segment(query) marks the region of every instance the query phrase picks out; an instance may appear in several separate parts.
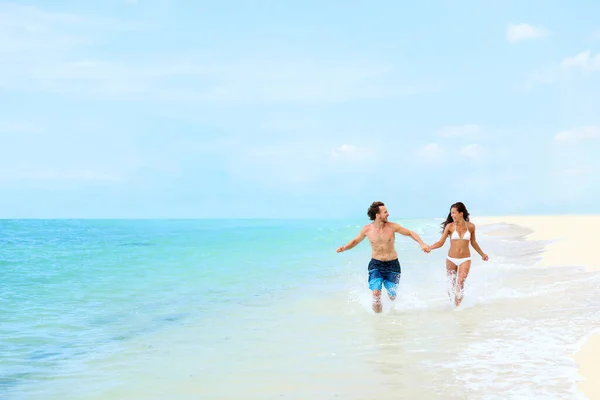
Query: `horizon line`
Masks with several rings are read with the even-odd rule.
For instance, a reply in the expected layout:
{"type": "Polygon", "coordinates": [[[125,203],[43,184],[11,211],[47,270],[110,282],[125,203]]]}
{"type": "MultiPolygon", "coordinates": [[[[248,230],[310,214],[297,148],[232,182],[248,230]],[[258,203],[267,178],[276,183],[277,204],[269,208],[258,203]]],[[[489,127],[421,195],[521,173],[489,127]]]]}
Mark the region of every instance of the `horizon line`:
{"type": "MultiPolygon", "coordinates": [[[[335,220],[364,219],[366,223],[371,221],[366,217],[352,217],[348,216],[340,217],[270,217],[266,216],[250,217],[199,217],[195,216],[183,217],[154,216],[140,217],[125,216],[103,217],[77,217],[73,216],[69,217],[0,217],[0,220],[8,221],[9,220],[335,220]]],[[[532,213],[519,213],[497,214],[498,213],[483,214],[475,216],[471,214],[471,218],[506,217],[510,217],[519,216],[523,217],[534,216],[591,216],[600,215],[600,213],[544,213],[540,214],[532,213]]],[[[404,217],[393,217],[389,220],[408,219],[414,220],[417,219],[444,219],[444,216],[408,216],[404,217]]]]}

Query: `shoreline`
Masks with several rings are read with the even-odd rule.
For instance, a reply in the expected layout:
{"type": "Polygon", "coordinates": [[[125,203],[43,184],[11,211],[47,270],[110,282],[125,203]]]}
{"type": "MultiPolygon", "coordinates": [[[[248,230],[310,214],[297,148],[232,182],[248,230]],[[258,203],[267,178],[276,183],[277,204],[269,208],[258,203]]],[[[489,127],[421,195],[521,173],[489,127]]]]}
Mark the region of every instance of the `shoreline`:
{"type": "MultiPolygon", "coordinates": [[[[594,232],[600,225],[600,215],[551,215],[547,216],[524,216],[486,217],[472,218],[477,225],[507,224],[516,225],[529,231],[523,235],[528,240],[550,241],[545,247],[542,260],[535,265],[542,267],[578,266],[585,268],[589,272],[600,272],[600,257],[595,253],[594,232]]],[[[583,339],[583,344],[580,350],[572,355],[579,369],[580,380],[575,383],[579,391],[591,399],[600,399],[600,368],[597,361],[600,357],[600,329],[596,329],[583,339]]]]}

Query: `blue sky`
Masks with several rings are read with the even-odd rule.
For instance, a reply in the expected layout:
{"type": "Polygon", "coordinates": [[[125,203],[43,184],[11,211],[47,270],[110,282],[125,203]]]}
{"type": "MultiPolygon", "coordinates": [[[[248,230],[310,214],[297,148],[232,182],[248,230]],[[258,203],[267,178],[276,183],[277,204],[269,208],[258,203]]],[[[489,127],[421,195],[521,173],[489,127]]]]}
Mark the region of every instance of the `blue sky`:
{"type": "Polygon", "coordinates": [[[276,217],[364,217],[371,200],[386,201],[392,217],[444,217],[451,202],[462,201],[477,215],[600,212],[600,31],[599,2],[519,1],[424,1],[409,5],[399,2],[235,1],[109,0],[101,2],[59,1],[0,2],[0,217],[276,217]]]}

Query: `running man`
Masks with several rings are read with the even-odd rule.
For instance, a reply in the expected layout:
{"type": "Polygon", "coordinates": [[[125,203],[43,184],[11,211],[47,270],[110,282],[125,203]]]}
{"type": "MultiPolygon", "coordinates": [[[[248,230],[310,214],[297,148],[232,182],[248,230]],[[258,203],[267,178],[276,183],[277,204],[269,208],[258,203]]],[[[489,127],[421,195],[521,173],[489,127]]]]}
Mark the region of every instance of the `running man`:
{"type": "Polygon", "coordinates": [[[405,228],[396,223],[388,222],[389,214],[383,202],[372,202],[367,213],[372,222],[364,226],[356,237],[347,244],[338,248],[337,253],[349,250],[359,244],[366,236],[369,240],[372,248],[372,258],[368,265],[368,278],[369,288],[373,294],[373,310],[377,313],[382,312],[381,293],[383,285],[392,301],[396,298],[396,290],[401,276],[401,268],[395,248],[395,233],[410,237],[418,243],[424,252],[429,252],[429,248],[416,233],[405,228]]]}

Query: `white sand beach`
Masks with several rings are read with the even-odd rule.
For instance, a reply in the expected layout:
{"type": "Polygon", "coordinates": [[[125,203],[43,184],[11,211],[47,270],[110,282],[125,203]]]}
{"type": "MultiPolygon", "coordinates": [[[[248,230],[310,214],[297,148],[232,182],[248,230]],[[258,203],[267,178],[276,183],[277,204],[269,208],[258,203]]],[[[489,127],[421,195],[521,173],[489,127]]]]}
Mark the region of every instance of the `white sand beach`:
{"type": "MultiPolygon", "coordinates": [[[[527,239],[536,240],[551,241],[538,265],[542,267],[573,266],[583,266],[589,271],[600,271],[600,254],[598,254],[597,241],[598,235],[596,231],[600,225],[600,215],[563,215],[559,216],[522,216],[484,217],[474,218],[473,222],[479,225],[494,224],[500,223],[516,225],[533,231],[527,235],[527,239]]],[[[574,355],[582,378],[578,385],[579,390],[592,400],[600,399],[600,336],[600,332],[596,332],[589,337],[581,351],[574,355]]]]}

